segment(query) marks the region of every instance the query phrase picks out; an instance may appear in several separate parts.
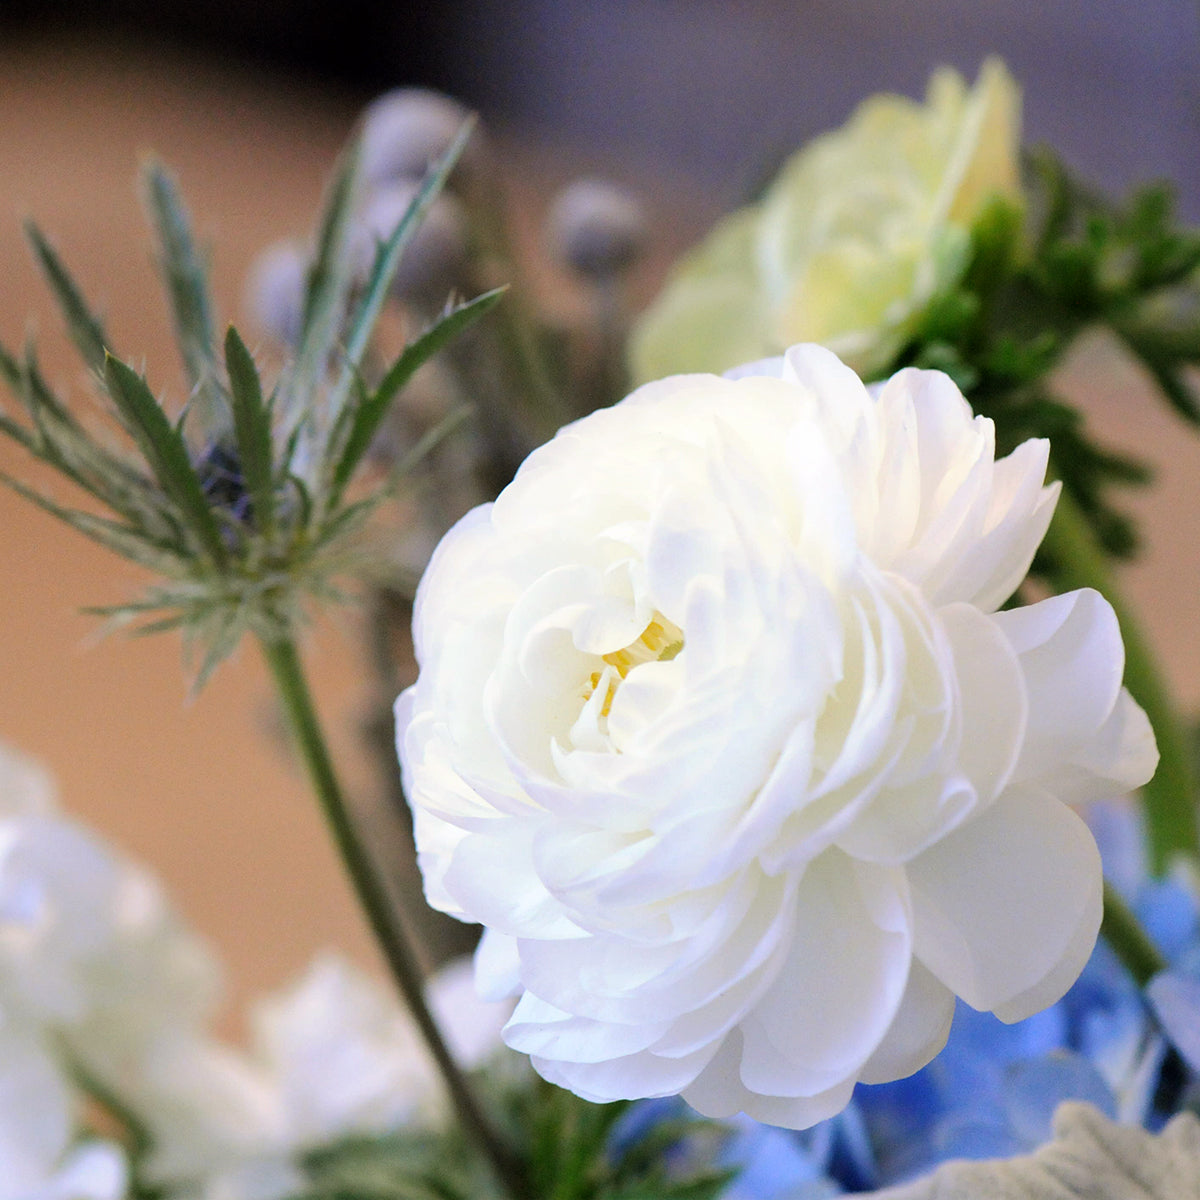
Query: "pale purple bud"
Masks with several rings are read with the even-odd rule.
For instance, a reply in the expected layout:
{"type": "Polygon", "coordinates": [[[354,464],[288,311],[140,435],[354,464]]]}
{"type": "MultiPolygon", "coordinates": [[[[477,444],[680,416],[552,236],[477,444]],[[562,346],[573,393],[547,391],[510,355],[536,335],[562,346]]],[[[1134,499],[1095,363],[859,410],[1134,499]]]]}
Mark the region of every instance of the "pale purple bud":
{"type": "Polygon", "coordinates": [[[602,279],[627,270],[643,253],[647,234],[647,221],[642,205],[626,189],[610,182],[589,179],[575,182],[562,189],[554,198],[547,216],[546,235],[551,252],[580,274],[593,279],[602,279]]]}
{"type": "MultiPolygon", "coordinates": [[[[434,199],[401,257],[392,286],[393,294],[401,299],[438,304],[463,281],[469,248],[467,219],[462,204],[453,196],[443,193],[434,199]]],[[[371,195],[360,214],[353,234],[359,270],[364,274],[369,270],[378,244],[388,239],[398,226],[419,190],[419,185],[411,182],[398,182],[371,195]]]]}
{"type": "Polygon", "coordinates": [[[308,253],[302,244],[289,240],[273,243],[260,253],[250,269],[246,287],[246,306],[252,317],[267,334],[285,346],[295,346],[299,339],[309,261],[308,253]]]}
{"type": "MultiPolygon", "coordinates": [[[[360,164],[364,180],[371,186],[381,186],[400,180],[421,179],[430,165],[446,151],[470,114],[468,109],[453,99],[435,91],[418,88],[402,88],[385,93],[370,104],[363,115],[360,149],[360,164]]],[[[469,146],[464,155],[464,162],[471,152],[469,146]]]]}

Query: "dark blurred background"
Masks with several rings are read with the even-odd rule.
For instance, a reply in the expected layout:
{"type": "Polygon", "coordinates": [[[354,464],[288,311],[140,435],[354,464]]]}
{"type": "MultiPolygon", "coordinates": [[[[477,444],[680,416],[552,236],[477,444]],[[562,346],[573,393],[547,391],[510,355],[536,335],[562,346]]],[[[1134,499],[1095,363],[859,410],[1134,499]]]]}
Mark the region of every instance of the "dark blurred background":
{"type": "Polygon", "coordinates": [[[1158,175],[1177,182],[1186,214],[1200,217],[1200,5],[1194,0],[854,0],[453,0],[415,4],[404,0],[223,0],[170,4],[150,0],[3,0],[0,4],[0,38],[66,35],[161,39],[196,54],[267,68],[363,98],[396,84],[423,84],[451,92],[524,136],[583,149],[595,163],[680,173],[712,188],[714,203],[729,204],[781,155],[815,132],[839,123],[862,95],[885,88],[920,95],[933,66],[947,61],[973,77],[986,53],[1001,54],[1025,89],[1027,137],[1052,142],[1082,174],[1110,188],[1158,175]]]}

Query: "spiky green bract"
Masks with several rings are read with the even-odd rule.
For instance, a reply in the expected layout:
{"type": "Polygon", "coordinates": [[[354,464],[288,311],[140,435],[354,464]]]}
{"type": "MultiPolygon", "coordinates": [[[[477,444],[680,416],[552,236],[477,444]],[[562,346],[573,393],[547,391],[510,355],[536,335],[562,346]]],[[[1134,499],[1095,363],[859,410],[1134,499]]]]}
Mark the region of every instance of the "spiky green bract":
{"type": "Polygon", "coordinates": [[[363,380],[363,359],[390,280],[428,205],[442,186],[467,136],[467,129],[438,163],[392,236],[379,245],[364,287],[355,289],[347,226],[357,186],[356,154],[347,152],[329,193],[316,262],[309,276],[298,356],[275,389],[265,387],[253,355],[232,326],[219,341],[207,273],[174,179],[155,161],[145,167],[144,191],[190,395],[180,414],[168,415],[143,374],[113,353],[101,321],[45,236],[32,223],[26,228],[34,254],[98,392],[99,419],[93,429],[45,381],[31,345],[19,356],[0,347],[0,377],[17,401],[18,410],[0,414],[0,431],[86,493],[92,504],[76,508],[4,474],[0,480],[71,527],[159,576],[138,601],[88,610],[144,633],[178,628],[197,663],[197,687],[248,632],[270,642],[289,638],[311,603],[344,600],[340,578],[363,566],[362,528],[376,508],[395,494],[419,456],[464,414],[455,413],[380,479],[353,495],[349,486],[392,402],[418,368],[500,299],[500,290],[448,307],[434,324],[408,344],[375,384],[363,380]]]}
{"type": "Polygon", "coordinates": [[[173,320],[173,328],[190,389],[189,406],[191,425],[204,436],[212,436],[226,424],[229,400],[215,354],[214,318],[206,264],[193,238],[190,221],[174,178],[156,159],[150,159],[143,169],[143,187],[146,210],[157,237],[160,271],[173,320]]]}
{"type": "Polygon", "coordinates": [[[974,228],[971,266],[959,286],[933,303],[897,364],[943,369],[954,377],[977,411],[995,420],[999,454],[1030,437],[1048,437],[1053,447],[1054,468],[1107,552],[1127,556],[1136,546],[1136,532],[1129,518],[1113,502],[1114,485],[1141,484],[1151,477],[1146,466],[1096,441],[1085,427],[1081,411],[1058,394],[1054,373],[1080,331],[1106,327],[1147,369],[1172,407],[1189,422],[1200,422],[1200,406],[1187,372],[1200,361],[1200,233],[1176,224],[1169,187],[1159,184],[1140,189],[1124,204],[1113,203],[1078,184],[1049,150],[1032,153],[1027,164],[1028,214],[1001,200],[991,203],[974,228]]]}
{"type": "MultiPolygon", "coordinates": [[[[596,1106],[541,1081],[526,1068],[505,1062],[475,1079],[524,1168],[529,1185],[521,1200],[715,1200],[728,1186],[732,1173],[715,1165],[729,1129],[691,1115],[654,1121],[627,1137],[618,1128],[632,1108],[628,1101],[596,1106]]],[[[351,1138],[309,1154],[303,1165],[310,1184],[292,1200],[497,1200],[499,1195],[457,1129],[411,1129],[383,1136],[351,1138]]]]}

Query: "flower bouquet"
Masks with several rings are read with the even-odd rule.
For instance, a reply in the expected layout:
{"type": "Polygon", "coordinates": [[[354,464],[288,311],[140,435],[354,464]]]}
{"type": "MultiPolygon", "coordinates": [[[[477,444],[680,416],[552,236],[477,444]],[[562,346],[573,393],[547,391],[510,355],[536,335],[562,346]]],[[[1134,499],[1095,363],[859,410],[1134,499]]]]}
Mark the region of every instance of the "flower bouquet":
{"type": "Polygon", "coordinates": [[[1107,329],[1187,422],[1200,422],[1200,235],[1177,224],[1161,186],[1117,204],[1077,183],[1050,152],[1023,153],[1017,85],[991,60],[973,86],[941,70],[923,103],[880,95],[786,162],[766,189],[678,263],[649,309],[632,316],[627,283],[647,236],[635,199],[604,184],[575,184],[552,204],[547,240],[581,295],[573,322],[533,305],[496,196],[494,153],[453,101],[409,91],[380,98],[338,168],[312,242],[274,246],[256,266],[252,290],[281,365],[217,322],[189,216],[167,169],[149,165],[144,192],[191,395],[167,412],[143,373],[121,357],[49,239],[31,224],[30,243],[97,392],[97,421],[82,419],[26,351],[0,353],[10,397],[0,431],[76,487],[79,508],[14,477],[9,487],[153,575],[141,597],[96,611],[114,625],[181,633],[198,688],[245,637],[261,647],[295,748],[392,977],[385,984],[327,953],[292,987],[255,1007],[245,1047],[214,1034],[215,962],[144,870],[62,812],[45,771],[11,751],[0,763],[0,1200],[762,1200],[873,1192],[898,1197],[1200,1197],[1200,859],[1193,740],[1109,571],[1137,546],[1118,489],[1146,480],[1143,466],[1097,441],[1057,390],[1056,370],[1082,331],[1107,329]],[[349,600],[357,604],[387,698],[369,744],[412,832],[426,900],[447,922],[396,903],[388,876],[417,866],[381,863],[333,764],[300,651],[310,613],[349,600]],[[404,689],[396,628],[411,623],[418,677],[404,689]],[[422,964],[474,945],[429,978],[422,964]]]}

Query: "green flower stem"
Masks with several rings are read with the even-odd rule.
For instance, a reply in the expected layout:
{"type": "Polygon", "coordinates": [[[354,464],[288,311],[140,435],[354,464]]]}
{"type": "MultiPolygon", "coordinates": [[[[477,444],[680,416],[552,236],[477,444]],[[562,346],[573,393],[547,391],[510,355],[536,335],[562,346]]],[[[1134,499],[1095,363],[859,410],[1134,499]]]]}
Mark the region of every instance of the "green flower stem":
{"type": "Polygon", "coordinates": [[[1142,788],[1152,871],[1161,876],[1174,856],[1181,853],[1200,862],[1200,833],[1197,822],[1195,775],[1185,726],[1173,704],[1156,660],[1133,614],[1116,589],[1109,567],[1076,503],[1064,491],[1044,544],[1056,567],[1054,582],[1065,591],[1088,586],[1101,592],[1114,607],[1123,635],[1125,650],[1125,683],[1134,699],[1144,708],[1156,735],[1160,759],[1154,778],[1142,788]]]}
{"type": "Polygon", "coordinates": [[[513,1200],[526,1196],[520,1164],[493,1130],[461,1070],[450,1053],[426,1005],[422,977],[417,958],[381,880],[360,839],[337,779],[295,646],[290,639],[262,640],[261,644],[301,754],[341,858],[394,979],[442,1075],[464,1131],[488,1161],[513,1200]]]}
{"type": "Polygon", "coordinates": [[[153,1139],[148,1127],[138,1114],[113,1091],[82,1064],[68,1049],[60,1046],[60,1052],[67,1065],[68,1073],[75,1084],[85,1096],[122,1129],[129,1154],[136,1159],[143,1155],[153,1144],[153,1139]]]}
{"type": "Polygon", "coordinates": [[[485,289],[505,283],[511,285],[509,294],[497,309],[492,326],[504,358],[511,392],[506,398],[513,418],[533,448],[549,439],[564,424],[578,416],[552,380],[529,309],[530,288],[520,259],[511,242],[506,196],[494,163],[491,169],[465,173],[460,183],[460,193],[467,206],[476,247],[476,266],[485,289]]]}
{"type": "Polygon", "coordinates": [[[1144,987],[1152,977],[1165,968],[1168,964],[1137,918],[1114,887],[1105,879],[1104,884],[1104,904],[1101,934],[1124,964],[1140,988],[1144,987]]]}

